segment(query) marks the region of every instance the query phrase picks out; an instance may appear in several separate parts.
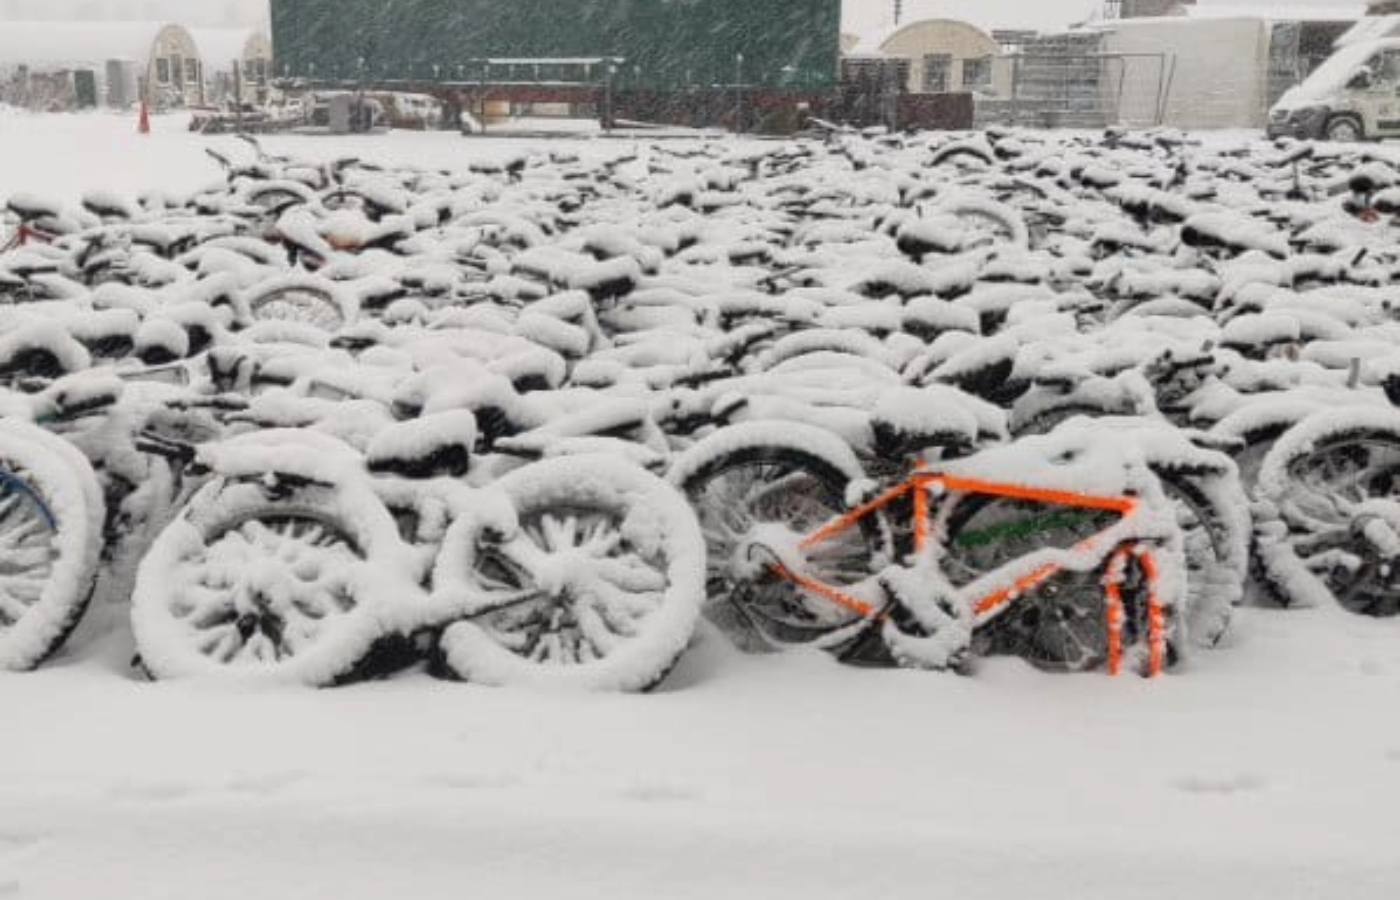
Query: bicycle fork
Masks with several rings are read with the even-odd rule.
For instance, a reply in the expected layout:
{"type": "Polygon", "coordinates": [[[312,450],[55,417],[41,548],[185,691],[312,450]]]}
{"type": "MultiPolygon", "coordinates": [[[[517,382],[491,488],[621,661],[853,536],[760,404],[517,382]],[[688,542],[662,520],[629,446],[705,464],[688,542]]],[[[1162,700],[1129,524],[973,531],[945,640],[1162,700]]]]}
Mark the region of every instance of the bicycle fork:
{"type": "Polygon", "coordinates": [[[1119,549],[1111,558],[1104,578],[1106,605],[1109,674],[1115,676],[1121,674],[1124,654],[1123,639],[1126,614],[1122,593],[1122,586],[1126,579],[1127,564],[1136,555],[1141,561],[1147,583],[1148,599],[1147,619],[1149,652],[1149,677],[1157,677],[1164,672],[1167,660],[1166,611],[1161,602],[1159,590],[1160,570],[1155,556],[1144,545],[1131,545],[1119,549]]]}

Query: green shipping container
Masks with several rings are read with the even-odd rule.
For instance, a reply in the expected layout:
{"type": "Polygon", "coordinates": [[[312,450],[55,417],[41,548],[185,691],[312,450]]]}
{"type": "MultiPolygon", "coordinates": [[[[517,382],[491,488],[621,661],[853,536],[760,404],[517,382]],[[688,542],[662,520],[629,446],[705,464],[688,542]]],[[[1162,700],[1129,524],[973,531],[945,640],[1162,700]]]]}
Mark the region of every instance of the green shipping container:
{"type": "MultiPolygon", "coordinates": [[[[271,0],[273,38],[280,75],[296,77],[379,81],[526,80],[551,77],[550,69],[493,64],[488,69],[474,59],[622,57],[614,79],[618,88],[671,89],[735,84],[813,90],[832,87],[838,77],[840,0],[271,0]]],[[[558,80],[602,79],[601,66],[588,74],[576,67],[558,67],[558,80]]]]}

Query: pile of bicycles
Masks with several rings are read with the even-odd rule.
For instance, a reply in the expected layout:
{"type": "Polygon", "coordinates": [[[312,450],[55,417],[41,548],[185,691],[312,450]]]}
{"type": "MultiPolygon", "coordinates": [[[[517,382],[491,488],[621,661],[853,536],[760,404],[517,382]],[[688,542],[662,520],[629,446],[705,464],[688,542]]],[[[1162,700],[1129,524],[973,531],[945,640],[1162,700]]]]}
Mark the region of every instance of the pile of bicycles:
{"type": "Polygon", "coordinates": [[[1239,604],[1327,604],[1374,617],[1400,613],[1400,411],[1400,311],[1393,309],[1400,168],[1380,153],[1291,143],[1205,146],[1173,132],[1068,135],[994,129],[980,135],[840,133],[767,145],[702,142],[534,153],[440,171],[278,158],[254,143],[214,157],[226,177],[191,197],[86,195],[76,208],[21,194],[6,200],[0,272],[0,669],[31,670],[60,650],[90,603],[128,604],[140,670],[155,678],[208,677],[331,685],[416,666],[470,682],[642,691],[660,682],[684,653],[702,614],[745,650],[819,648],[851,663],[968,671],[982,656],[1015,655],[1048,670],[1160,673],[1226,634],[1239,604]]]}

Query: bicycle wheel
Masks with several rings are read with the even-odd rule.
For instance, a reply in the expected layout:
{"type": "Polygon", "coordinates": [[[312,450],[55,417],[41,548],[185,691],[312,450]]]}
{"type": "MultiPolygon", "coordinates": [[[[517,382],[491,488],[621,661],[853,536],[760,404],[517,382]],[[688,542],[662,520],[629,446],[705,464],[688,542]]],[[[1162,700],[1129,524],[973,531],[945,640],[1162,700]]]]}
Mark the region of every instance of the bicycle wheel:
{"type": "Polygon", "coordinates": [[[1223,638],[1233,617],[1233,608],[1242,601],[1249,564],[1249,529],[1252,523],[1248,515],[1248,501],[1235,473],[1195,473],[1153,465],[1153,469],[1167,498],[1172,501],[1183,537],[1186,564],[1188,635],[1198,646],[1215,646],[1223,638]]]}
{"type": "Polygon", "coordinates": [[[298,323],[313,326],[326,331],[334,331],[354,321],[358,310],[353,298],[333,282],[308,276],[279,279],[252,289],[245,298],[247,319],[251,322],[273,321],[298,323]]]}
{"type": "Polygon", "coordinates": [[[860,476],[860,467],[850,449],[829,433],[799,425],[760,423],[727,429],[696,445],[676,462],[671,478],[688,496],[700,522],[707,548],[707,615],[744,649],[757,650],[804,644],[824,645],[846,656],[868,642],[857,641],[860,632],[871,626],[873,618],[801,587],[773,570],[780,559],[806,577],[837,588],[852,588],[876,576],[888,554],[888,533],[875,516],[816,548],[801,548],[804,537],[845,513],[847,487],[860,476]]]}
{"type": "MultiPolygon", "coordinates": [[[[1103,581],[1104,567],[1084,572],[1064,571],[1019,597],[975,630],[974,651],[979,655],[1015,655],[1047,671],[1081,672],[1103,666],[1108,660],[1109,649],[1106,605],[1103,581]]],[[[1113,513],[1063,507],[992,497],[968,496],[955,500],[946,515],[943,569],[950,581],[961,589],[1034,552],[1047,548],[1069,549],[1113,523],[1113,513]]],[[[1129,615],[1130,624],[1141,616],[1129,615]]]]}
{"type": "Polygon", "coordinates": [[[613,457],[579,456],[541,462],[513,472],[494,484],[515,510],[515,522],[504,530],[488,517],[461,516],[448,531],[432,577],[438,603],[460,609],[460,618],[441,633],[437,656],[439,671],[463,680],[496,685],[528,685],[590,690],[644,691],[660,683],[688,645],[702,603],[704,546],[695,519],[680,495],[666,483],[631,463],[613,457]]]}
{"type": "Polygon", "coordinates": [[[279,215],[292,207],[310,202],[313,193],[307,188],[297,182],[276,181],[256,185],[247,191],[244,199],[251,206],[259,210],[268,224],[274,223],[279,215]]]}
{"type": "Polygon", "coordinates": [[[391,515],[366,491],[353,486],[298,483],[270,487],[265,480],[219,479],[203,487],[156,541],[140,565],[133,595],[132,622],[142,666],[154,678],[200,677],[331,685],[380,674],[402,661],[403,634],[390,625],[384,602],[411,605],[415,586],[400,570],[397,531],[391,515]]]}
{"type": "Polygon", "coordinates": [[[1020,415],[1013,409],[1010,429],[1012,437],[1016,439],[1023,437],[1049,434],[1062,424],[1076,417],[1099,418],[1125,415],[1128,411],[1069,399],[1061,405],[1049,405],[1030,414],[1020,415]]]}
{"type": "Polygon", "coordinates": [[[1389,410],[1362,410],[1320,414],[1309,418],[1284,435],[1265,458],[1260,470],[1258,492],[1276,518],[1260,524],[1260,569],[1269,588],[1287,605],[1310,605],[1329,595],[1348,611],[1384,618],[1400,614],[1400,560],[1384,538],[1378,542],[1370,532],[1376,522],[1392,533],[1400,529],[1400,416],[1389,410]]]}
{"type": "Polygon", "coordinates": [[[963,250],[983,246],[1011,246],[1026,248],[1030,246],[1029,231],[1022,216],[1012,207],[989,199],[977,198],[960,198],[940,206],[938,210],[958,217],[967,228],[968,233],[964,240],[963,250]]]}
{"type": "Polygon", "coordinates": [[[26,424],[6,420],[0,428],[0,670],[21,671],[32,670],[58,650],[80,620],[91,595],[101,547],[101,492],[87,461],[62,440],[26,424]]]}

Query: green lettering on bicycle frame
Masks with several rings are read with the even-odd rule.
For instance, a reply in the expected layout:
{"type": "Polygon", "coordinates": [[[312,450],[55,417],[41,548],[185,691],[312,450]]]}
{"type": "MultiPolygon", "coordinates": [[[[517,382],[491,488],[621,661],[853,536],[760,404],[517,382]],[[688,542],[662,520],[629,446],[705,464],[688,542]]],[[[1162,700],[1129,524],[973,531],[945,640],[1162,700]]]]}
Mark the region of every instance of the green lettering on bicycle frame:
{"type": "Polygon", "coordinates": [[[959,533],[955,540],[956,545],[964,547],[981,547],[1007,540],[1027,537],[1061,528],[1072,528],[1083,523],[1094,515],[1092,511],[1078,510],[1063,510],[1022,521],[993,526],[980,530],[959,533]]]}

